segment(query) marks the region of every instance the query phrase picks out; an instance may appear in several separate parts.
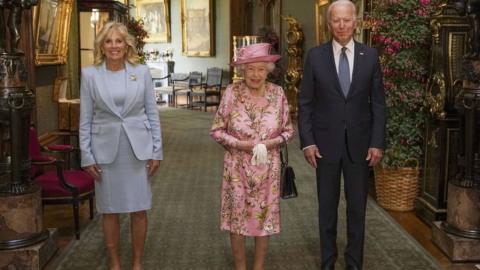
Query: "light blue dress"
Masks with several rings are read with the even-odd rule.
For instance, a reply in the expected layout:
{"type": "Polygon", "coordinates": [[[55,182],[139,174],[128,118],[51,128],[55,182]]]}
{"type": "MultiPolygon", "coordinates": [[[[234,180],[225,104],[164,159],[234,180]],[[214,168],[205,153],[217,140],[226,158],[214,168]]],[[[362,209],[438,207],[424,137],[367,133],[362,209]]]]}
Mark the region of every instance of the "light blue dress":
{"type": "MultiPolygon", "coordinates": [[[[134,153],[129,140],[123,128],[120,134],[119,147],[115,160],[109,164],[99,164],[102,170],[101,177],[101,181],[95,181],[96,203],[96,208],[99,213],[126,213],[151,209],[151,189],[146,166],[148,161],[137,159],[134,153]]],[[[125,99],[127,75],[125,69],[118,71],[107,71],[107,76],[106,81],[109,86],[108,90],[119,112],[123,110],[125,99]]]]}

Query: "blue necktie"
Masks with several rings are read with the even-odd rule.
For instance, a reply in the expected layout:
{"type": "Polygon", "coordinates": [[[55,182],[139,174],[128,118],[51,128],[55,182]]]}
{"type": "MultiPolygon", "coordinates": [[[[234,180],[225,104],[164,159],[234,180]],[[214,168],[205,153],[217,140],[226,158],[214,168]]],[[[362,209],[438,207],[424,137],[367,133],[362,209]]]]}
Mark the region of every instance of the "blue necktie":
{"type": "Polygon", "coordinates": [[[340,82],[341,87],[345,97],[347,96],[350,86],[350,72],[348,59],[346,53],[346,47],[342,47],[340,56],[339,61],[339,70],[338,74],[340,82]]]}

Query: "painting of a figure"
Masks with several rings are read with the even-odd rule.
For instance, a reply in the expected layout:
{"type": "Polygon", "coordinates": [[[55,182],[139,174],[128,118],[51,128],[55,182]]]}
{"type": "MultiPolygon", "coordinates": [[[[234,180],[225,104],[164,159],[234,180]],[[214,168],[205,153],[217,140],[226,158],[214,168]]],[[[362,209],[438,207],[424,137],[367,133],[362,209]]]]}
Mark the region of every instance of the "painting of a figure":
{"type": "Polygon", "coordinates": [[[182,36],[183,54],[189,56],[214,56],[214,24],[213,19],[214,5],[213,0],[182,0],[182,36]]]}
{"type": "Polygon", "coordinates": [[[170,23],[169,0],[137,0],[137,19],[143,20],[145,28],[149,35],[149,37],[145,42],[170,42],[170,23]]]}
{"type": "Polygon", "coordinates": [[[32,27],[35,37],[35,61],[36,65],[64,64],[66,61],[68,46],[68,40],[73,2],[75,0],[38,0],[38,4],[33,8],[32,17],[32,27]]]}
{"type": "Polygon", "coordinates": [[[37,32],[38,30],[38,37],[36,47],[38,53],[47,54],[51,54],[55,53],[56,40],[56,36],[58,27],[59,20],[56,20],[58,13],[58,0],[42,0],[39,6],[39,18],[37,32]]]}

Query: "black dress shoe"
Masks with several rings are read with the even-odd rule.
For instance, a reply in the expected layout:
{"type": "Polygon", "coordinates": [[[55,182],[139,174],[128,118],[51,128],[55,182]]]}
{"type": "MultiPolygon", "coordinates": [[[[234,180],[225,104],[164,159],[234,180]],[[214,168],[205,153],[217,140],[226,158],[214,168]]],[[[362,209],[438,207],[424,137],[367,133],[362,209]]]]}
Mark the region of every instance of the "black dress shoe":
{"type": "Polygon", "coordinates": [[[356,266],[352,265],[346,265],[345,268],[345,270],[359,270],[356,266]]]}
{"type": "Polygon", "coordinates": [[[336,259],[331,259],[329,260],[323,264],[322,263],[321,270],[334,270],[335,268],[335,263],[336,259]]]}

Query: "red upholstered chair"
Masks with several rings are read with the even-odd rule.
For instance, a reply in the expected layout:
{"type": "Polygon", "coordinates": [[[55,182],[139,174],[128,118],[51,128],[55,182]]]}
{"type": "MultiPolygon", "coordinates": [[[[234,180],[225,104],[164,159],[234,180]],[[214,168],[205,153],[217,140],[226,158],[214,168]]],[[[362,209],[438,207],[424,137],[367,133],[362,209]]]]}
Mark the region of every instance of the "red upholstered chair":
{"type": "MultiPolygon", "coordinates": [[[[63,160],[51,155],[47,155],[41,152],[41,147],[37,137],[37,133],[34,127],[30,127],[29,134],[29,150],[31,161],[31,177],[33,182],[42,187],[42,201],[44,205],[49,204],[71,204],[73,208],[74,223],[76,240],[80,238],[79,221],[79,205],[87,200],[89,201],[90,219],[93,219],[94,178],[87,173],[81,170],[64,170],[63,166],[64,162],[63,160]],[[47,165],[53,165],[56,169],[48,171],[43,168],[47,165]]],[[[46,148],[55,149],[55,152],[70,151],[73,149],[67,145],[55,145],[46,148]]]]}

